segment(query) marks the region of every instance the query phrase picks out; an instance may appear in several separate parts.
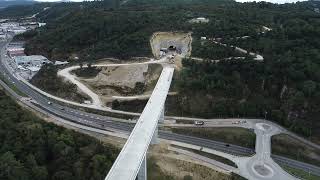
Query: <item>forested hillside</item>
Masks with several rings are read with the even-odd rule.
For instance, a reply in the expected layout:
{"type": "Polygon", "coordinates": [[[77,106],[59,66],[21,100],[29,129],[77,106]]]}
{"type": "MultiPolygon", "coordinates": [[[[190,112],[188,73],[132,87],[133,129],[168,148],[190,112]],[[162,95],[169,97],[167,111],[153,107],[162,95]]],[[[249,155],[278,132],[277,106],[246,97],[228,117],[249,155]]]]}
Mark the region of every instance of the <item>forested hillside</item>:
{"type": "Polygon", "coordinates": [[[320,102],[319,95],[320,85],[320,15],[315,9],[320,7],[319,2],[313,1],[279,5],[264,2],[256,3],[237,3],[232,1],[186,0],[169,1],[155,0],[150,1],[146,0],[118,1],[109,0],[101,2],[69,3],[55,4],[50,9],[39,14],[38,18],[49,23],[45,27],[29,34],[26,50],[28,54],[42,54],[53,60],[58,59],[65,59],[72,60],[77,55],[81,60],[90,61],[105,57],[114,57],[124,59],[133,56],[152,56],[149,41],[150,36],[157,31],[178,31],[191,32],[194,39],[192,46],[192,56],[210,59],[239,56],[238,52],[233,52],[231,48],[222,48],[210,42],[199,42],[200,37],[219,38],[224,43],[241,47],[260,54],[264,57],[264,62],[256,62],[252,60],[220,62],[216,64],[207,62],[203,63],[184,60],[184,67],[175,80],[174,85],[179,92],[178,100],[175,107],[180,108],[180,113],[175,115],[206,117],[244,117],[265,118],[273,120],[299,133],[319,142],[320,136],[319,108],[320,102]],[[198,17],[205,17],[209,19],[209,23],[190,23],[189,20],[198,17]],[[263,26],[269,27],[272,31],[263,31],[263,26]],[[248,35],[248,39],[236,38],[248,35]]]}
{"type": "MultiPolygon", "coordinates": [[[[8,7],[1,10],[0,11],[0,17],[3,18],[17,18],[21,17],[30,16],[39,12],[43,10],[43,8],[48,7],[52,5],[52,3],[37,3],[34,1],[25,1],[25,3],[22,3],[18,1],[14,1],[12,2],[16,2],[8,7]],[[33,5],[30,5],[31,4],[33,5]]],[[[5,2],[9,2],[11,1],[7,1],[5,2]]]]}
{"type": "Polygon", "coordinates": [[[192,31],[195,38],[199,38],[202,35],[213,37],[216,36],[232,36],[253,34],[257,33],[261,24],[269,24],[271,23],[264,13],[260,14],[256,7],[238,12],[239,4],[228,1],[215,1],[208,6],[206,1],[192,1],[188,3],[180,3],[184,0],[178,1],[161,1],[160,5],[156,6],[137,0],[137,4],[130,1],[126,4],[119,6],[113,1],[108,1],[89,3],[66,3],[54,5],[49,9],[41,13],[37,16],[43,21],[48,22],[47,26],[37,31],[37,35],[27,44],[27,53],[31,54],[40,53],[45,55],[52,59],[70,59],[75,55],[79,56],[81,60],[92,60],[104,57],[116,57],[124,59],[133,56],[151,56],[151,52],[149,41],[152,34],[157,31],[183,31],[187,32],[192,31]],[[199,16],[204,16],[213,20],[206,24],[192,24],[188,21],[199,16]],[[256,23],[258,17],[261,23],[256,23]]]}
{"type": "Polygon", "coordinates": [[[109,144],[102,144],[93,138],[73,131],[62,128],[50,123],[46,123],[39,119],[29,112],[22,109],[0,90],[0,95],[0,177],[1,180],[83,180],[98,180],[103,179],[112,165],[118,153],[118,149],[109,144]]]}
{"type": "MultiPolygon", "coordinates": [[[[309,137],[319,143],[320,141],[320,98],[320,14],[313,11],[312,5],[305,3],[295,5],[289,5],[292,9],[285,10],[285,8],[280,12],[274,6],[267,5],[262,6],[263,11],[270,10],[274,15],[269,17],[273,19],[271,31],[264,33],[258,33],[245,39],[238,38],[233,38],[222,36],[222,42],[238,46],[263,55],[264,57],[264,62],[244,61],[228,61],[217,63],[197,63],[186,59],[184,62],[184,68],[176,82],[178,86],[181,97],[179,103],[184,114],[207,117],[239,117],[266,118],[277,122],[294,131],[309,137]],[[200,108],[198,104],[204,105],[200,108]]],[[[250,6],[260,6],[263,4],[250,4],[250,6]]]]}

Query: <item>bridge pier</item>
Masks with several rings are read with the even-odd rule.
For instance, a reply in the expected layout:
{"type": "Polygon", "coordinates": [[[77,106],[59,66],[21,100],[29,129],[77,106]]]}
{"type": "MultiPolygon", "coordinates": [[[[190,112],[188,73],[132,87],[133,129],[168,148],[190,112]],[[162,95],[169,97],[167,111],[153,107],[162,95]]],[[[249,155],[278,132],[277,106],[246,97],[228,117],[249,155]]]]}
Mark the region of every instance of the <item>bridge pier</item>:
{"type": "MultiPolygon", "coordinates": [[[[158,124],[161,123],[163,124],[164,122],[164,106],[162,109],[159,117],[157,127],[154,132],[151,142],[152,145],[160,143],[159,142],[158,133],[158,129],[159,125],[158,124]]],[[[146,156],[145,156],[140,168],[136,179],[139,180],[147,180],[147,163],[146,156]]]]}
{"type": "Polygon", "coordinates": [[[158,123],[164,123],[164,116],[165,108],[164,105],[161,111],[160,117],[159,118],[158,123]]]}
{"type": "Polygon", "coordinates": [[[147,155],[145,155],[144,159],[140,167],[136,180],[147,180],[147,158],[146,160],[147,156],[146,158],[147,155]]]}
{"type": "Polygon", "coordinates": [[[159,143],[158,134],[158,127],[157,127],[154,132],[151,142],[151,145],[154,145],[159,143]]]}
{"type": "Polygon", "coordinates": [[[157,144],[159,143],[158,134],[158,129],[159,125],[158,125],[159,123],[163,124],[164,122],[164,106],[161,111],[160,118],[159,116],[157,127],[155,131],[154,132],[151,142],[152,145],[157,144]]]}

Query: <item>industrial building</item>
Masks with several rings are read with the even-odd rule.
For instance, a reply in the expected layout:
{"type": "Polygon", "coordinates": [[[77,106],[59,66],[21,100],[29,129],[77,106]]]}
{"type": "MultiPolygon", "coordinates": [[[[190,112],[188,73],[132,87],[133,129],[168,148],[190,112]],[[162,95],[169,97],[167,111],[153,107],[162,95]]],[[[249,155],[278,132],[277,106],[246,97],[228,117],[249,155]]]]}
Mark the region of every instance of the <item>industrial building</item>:
{"type": "Polygon", "coordinates": [[[46,24],[47,23],[33,22],[35,21],[29,22],[30,21],[26,21],[24,22],[19,23],[15,22],[8,22],[0,23],[0,29],[4,32],[8,32],[16,34],[21,34],[27,31],[28,30],[32,30],[42,26],[45,26],[46,24]]]}
{"type": "Polygon", "coordinates": [[[6,23],[1,23],[0,26],[0,30],[1,28],[2,32],[10,32],[15,34],[19,34],[23,33],[27,31],[27,28],[19,25],[19,23],[13,22],[4,22],[6,23]]]}
{"type": "Polygon", "coordinates": [[[18,42],[11,42],[7,47],[7,52],[8,56],[12,58],[16,56],[25,56],[24,50],[23,45],[24,47],[24,42],[20,41],[16,41],[18,42]]]}
{"type": "Polygon", "coordinates": [[[25,48],[8,48],[7,51],[8,56],[12,58],[16,56],[25,56],[24,49],[25,48]]]}
{"type": "Polygon", "coordinates": [[[51,62],[45,57],[40,55],[33,55],[31,56],[18,56],[14,57],[14,61],[18,67],[19,65],[22,66],[35,67],[39,67],[39,68],[43,65],[51,62]]]}
{"type": "Polygon", "coordinates": [[[15,56],[12,58],[10,58],[11,62],[11,66],[13,66],[17,73],[19,73],[21,77],[27,80],[30,80],[41,68],[44,64],[52,63],[45,57],[40,55],[32,55],[30,56],[15,56]]]}
{"type": "Polygon", "coordinates": [[[18,26],[20,27],[15,27],[7,30],[7,32],[10,32],[16,34],[14,35],[22,34],[27,31],[27,28],[23,27],[24,26],[18,26]]]}

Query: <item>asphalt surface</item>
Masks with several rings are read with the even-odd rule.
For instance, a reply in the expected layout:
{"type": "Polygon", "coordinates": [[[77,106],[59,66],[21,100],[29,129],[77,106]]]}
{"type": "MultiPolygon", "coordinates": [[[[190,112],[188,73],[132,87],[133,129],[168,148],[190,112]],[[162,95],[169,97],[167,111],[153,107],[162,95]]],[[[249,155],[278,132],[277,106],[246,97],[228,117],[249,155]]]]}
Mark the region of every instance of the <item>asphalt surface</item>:
{"type": "Polygon", "coordinates": [[[257,153],[251,157],[240,158],[237,162],[238,167],[240,171],[240,175],[249,179],[273,180],[274,179],[288,180],[297,179],[285,171],[276,163],[273,160],[270,156],[271,154],[271,138],[272,136],[281,132],[277,127],[274,127],[268,124],[262,123],[255,123],[253,128],[256,135],[255,152],[257,153]]]}
{"type": "MultiPolygon", "coordinates": [[[[16,88],[37,102],[39,107],[40,107],[47,112],[71,121],[99,129],[103,129],[107,130],[112,129],[130,133],[133,128],[134,124],[130,123],[126,123],[114,121],[115,118],[95,114],[82,111],[68,107],[58,104],[43,96],[28,86],[23,83],[14,76],[9,71],[5,66],[2,61],[4,57],[5,52],[4,47],[6,44],[6,42],[0,42],[1,55],[0,64],[0,71],[3,76],[16,86],[16,88]],[[48,103],[49,101],[53,103],[50,106],[48,103]]],[[[209,148],[220,151],[240,156],[245,156],[252,155],[256,152],[254,150],[230,144],[206,139],[183,135],[173,133],[166,131],[159,131],[160,138],[164,139],[177,141],[209,148]]],[[[311,174],[320,175],[320,167],[304,163],[276,155],[271,156],[277,163],[284,164],[290,167],[304,170],[311,173],[311,174]]]]}

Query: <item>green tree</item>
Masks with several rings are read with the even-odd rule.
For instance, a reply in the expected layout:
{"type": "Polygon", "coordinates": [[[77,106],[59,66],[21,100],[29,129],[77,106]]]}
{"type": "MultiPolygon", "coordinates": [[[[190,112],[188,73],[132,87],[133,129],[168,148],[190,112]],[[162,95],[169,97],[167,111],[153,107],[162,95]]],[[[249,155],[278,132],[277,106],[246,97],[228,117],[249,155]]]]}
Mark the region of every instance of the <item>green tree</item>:
{"type": "Polygon", "coordinates": [[[44,180],[48,179],[48,172],[46,168],[47,167],[41,166],[35,166],[37,167],[33,167],[32,170],[32,175],[33,179],[40,180],[44,180]]]}
{"type": "Polygon", "coordinates": [[[23,164],[16,160],[13,153],[9,152],[5,152],[7,153],[2,154],[0,158],[0,179],[7,180],[29,180],[28,175],[25,168],[24,168],[23,164]]]}
{"type": "Polygon", "coordinates": [[[303,91],[305,94],[305,95],[309,97],[312,96],[312,95],[315,91],[317,86],[315,82],[311,80],[307,80],[309,81],[305,81],[303,84],[303,91]]]}
{"type": "Polygon", "coordinates": [[[59,171],[55,173],[52,178],[54,180],[72,180],[74,179],[72,175],[73,174],[67,171],[59,171]]]}

